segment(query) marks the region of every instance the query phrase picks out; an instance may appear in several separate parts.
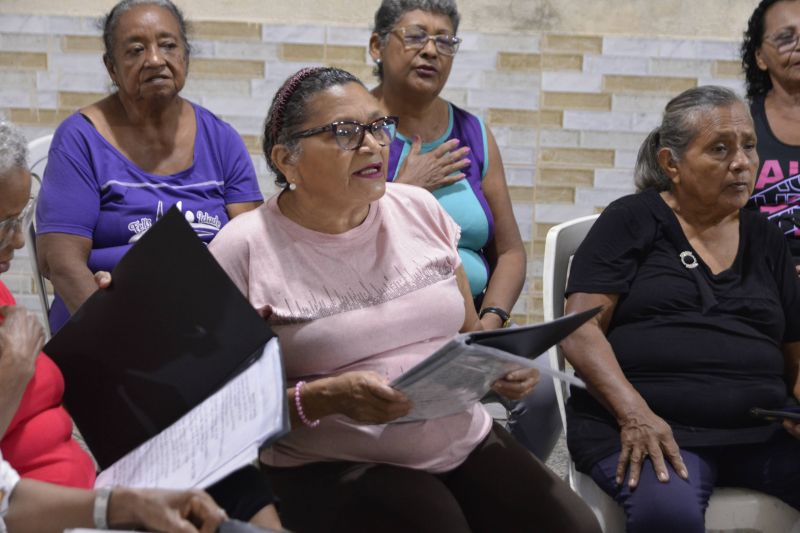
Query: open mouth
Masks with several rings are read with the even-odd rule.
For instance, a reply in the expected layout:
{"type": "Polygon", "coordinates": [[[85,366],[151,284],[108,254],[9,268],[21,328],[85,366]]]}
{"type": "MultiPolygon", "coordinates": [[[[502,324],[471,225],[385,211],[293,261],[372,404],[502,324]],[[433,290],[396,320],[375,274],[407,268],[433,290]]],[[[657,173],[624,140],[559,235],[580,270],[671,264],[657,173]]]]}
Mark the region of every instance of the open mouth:
{"type": "Polygon", "coordinates": [[[168,80],[171,78],[167,75],[163,74],[159,74],[159,75],[152,76],[145,79],[146,84],[147,83],[156,83],[168,80]]]}
{"type": "Polygon", "coordinates": [[[374,179],[383,179],[384,175],[382,171],[383,163],[374,163],[363,168],[353,173],[353,175],[361,178],[374,179]]]}

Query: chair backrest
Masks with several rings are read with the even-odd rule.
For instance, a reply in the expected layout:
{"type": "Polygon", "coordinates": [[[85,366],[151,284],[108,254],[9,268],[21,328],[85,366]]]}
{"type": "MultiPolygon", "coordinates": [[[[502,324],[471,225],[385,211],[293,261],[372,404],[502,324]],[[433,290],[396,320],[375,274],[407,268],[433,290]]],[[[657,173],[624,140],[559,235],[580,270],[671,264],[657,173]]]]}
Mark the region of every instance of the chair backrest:
{"type": "MultiPolygon", "coordinates": [[[[42,312],[44,316],[44,324],[48,339],[51,335],[49,320],[50,298],[47,292],[45,280],[39,269],[38,262],[38,256],[36,248],[36,239],[35,224],[32,224],[28,230],[27,247],[35,284],[42,312]]],[[[41,176],[43,176],[53,135],[48,135],[31,141],[28,145],[28,165],[33,177],[31,196],[37,199],[41,184],[41,176]]]]}
{"type": "MultiPolygon", "coordinates": [[[[565,222],[554,227],[549,230],[546,237],[543,266],[543,308],[545,321],[550,321],[563,316],[564,312],[564,296],[570,262],[572,257],[599,215],[591,215],[565,222]]],[[[566,428],[566,417],[564,407],[569,388],[566,383],[556,379],[554,381],[563,427],[566,428]]],[[[550,349],[548,353],[551,367],[563,371],[565,367],[565,361],[560,349],[557,345],[550,349]]]]}

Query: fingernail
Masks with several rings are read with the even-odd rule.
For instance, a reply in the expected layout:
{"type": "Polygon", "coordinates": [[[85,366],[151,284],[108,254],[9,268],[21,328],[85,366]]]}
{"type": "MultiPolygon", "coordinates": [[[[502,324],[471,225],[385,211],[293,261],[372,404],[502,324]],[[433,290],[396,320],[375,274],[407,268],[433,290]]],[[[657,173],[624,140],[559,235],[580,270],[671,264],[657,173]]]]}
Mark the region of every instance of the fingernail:
{"type": "Polygon", "coordinates": [[[467,145],[464,149],[466,153],[471,152],[471,148],[468,146],[467,145]]]}
{"type": "Polygon", "coordinates": [[[621,485],[622,481],[623,480],[619,477],[616,477],[615,481],[618,486],[621,485]]]}
{"type": "Polygon", "coordinates": [[[471,164],[471,160],[467,158],[463,159],[462,161],[468,164],[471,164]]]}
{"type": "Polygon", "coordinates": [[[688,479],[689,475],[687,470],[683,469],[680,472],[681,476],[685,479],[688,479]]]}
{"type": "Polygon", "coordinates": [[[661,482],[665,482],[668,480],[668,476],[665,472],[662,472],[658,473],[658,478],[661,482]]]}

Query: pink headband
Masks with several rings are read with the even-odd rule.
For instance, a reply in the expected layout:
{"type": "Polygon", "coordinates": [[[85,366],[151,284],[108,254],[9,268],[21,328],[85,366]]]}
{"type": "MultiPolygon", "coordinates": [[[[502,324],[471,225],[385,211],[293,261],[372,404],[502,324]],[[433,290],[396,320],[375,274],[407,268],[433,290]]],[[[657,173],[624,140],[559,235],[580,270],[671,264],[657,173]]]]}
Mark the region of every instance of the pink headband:
{"type": "Polygon", "coordinates": [[[277,136],[283,124],[283,115],[288,102],[298,87],[300,83],[311,75],[323,69],[325,67],[308,67],[300,70],[289,79],[283,86],[276,95],[272,113],[270,131],[274,142],[277,142],[277,136]]]}

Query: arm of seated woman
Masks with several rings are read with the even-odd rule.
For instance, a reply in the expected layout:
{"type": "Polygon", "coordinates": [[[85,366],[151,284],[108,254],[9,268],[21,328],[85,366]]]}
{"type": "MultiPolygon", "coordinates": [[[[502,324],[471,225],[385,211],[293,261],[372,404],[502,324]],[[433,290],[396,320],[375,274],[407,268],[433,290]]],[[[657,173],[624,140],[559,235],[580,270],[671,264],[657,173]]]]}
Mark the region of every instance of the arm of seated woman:
{"type": "Polygon", "coordinates": [[[0,438],[4,435],[16,412],[25,390],[35,371],[36,359],[44,344],[45,337],[43,328],[37,317],[23,307],[11,306],[2,306],[0,310],[0,317],[3,321],[0,325],[0,438]]]}
{"type": "Polygon", "coordinates": [[[256,208],[264,203],[261,201],[254,202],[248,202],[230,203],[225,206],[228,216],[231,219],[239,215],[256,208]]]}
{"type": "MultiPolygon", "coordinates": [[[[115,488],[108,501],[107,520],[109,527],[119,529],[123,528],[144,527],[148,530],[181,533],[213,533],[227,517],[207,493],[200,491],[177,491],[115,488]]],[[[91,527],[94,523],[93,511],[96,492],[59,486],[23,478],[17,485],[10,497],[8,513],[4,519],[10,532],[62,532],[66,528],[91,527]]]]}
{"type": "Polygon", "coordinates": [[[639,481],[643,460],[649,455],[659,480],[666,483],[669,479],[665,461],[669,461],[681,477],[688,478],[688,473],[669,425],[651,410],[645,401],[626,378],[605,335],[619,297],[614,294],[599,294],[573,293],[567,300],[565,314],[580,312],[599,306],[603,307],[601,312],[565,339],[560,345],[566,357],[585,381],[589,392],[615,417],[620,428],[621,452],[616,473],[617,484],[624,482],[626,470],[629,474],[628,485],[634,489],[639,481]]]}
{"type": "Polygon", "coordinates": [[[411,404],[405,395],[389,386],[388,379],[372,371],[354,371],[335,376],[323,378],[307,383],[301,388],[299,401],[305,420],[297,410],[298,403],[295,397],[297,392],[295,387],[287,389],[288,403],[293,427],[297,427],[312,421],[335,414],[342,414],[357,422],[368,424],[384,424],[410,413],[411,404]]]}
{"type": "Polygon", "coordinates": [[[70,313],[74,313],[97,288],[93,279],[93,275],[87,265],[92,246],[92,240],[81,236],[62,233],[48,233],[37,236],[37,249],[39,256],[39,267],[43,275],[52,281],[55,290],[61,297],[70,313]]]}
{"type": "MultiPolygon", "coordinates": [[[[800,400],[800,342],[793,342],[783,344],[783,350],[785,361],[787,384],[795,399],[800,400]]],[[[800,439],[800,422],[794,422],[788,419],[783,421],[784,428],[794,437],[800,439]]]]}
{"type": "MultiPolygon", "coordinates": [[[[493,239],[486,246],[487,258],[492,266],[491,273],[482,304],[483,308],[497,307],[510,313],[518,298],[524,284],[527,261],[526,253],[514,215],[504,172],[500,151],[491,131],[487,127],[488,156],[489,166],[481,186],[494,219],[495,230],[493,239]]],[[[494,329],[502,327],[502,319],[494,313],[487,313],[480,319],[485,329],[494,329]]]]}

